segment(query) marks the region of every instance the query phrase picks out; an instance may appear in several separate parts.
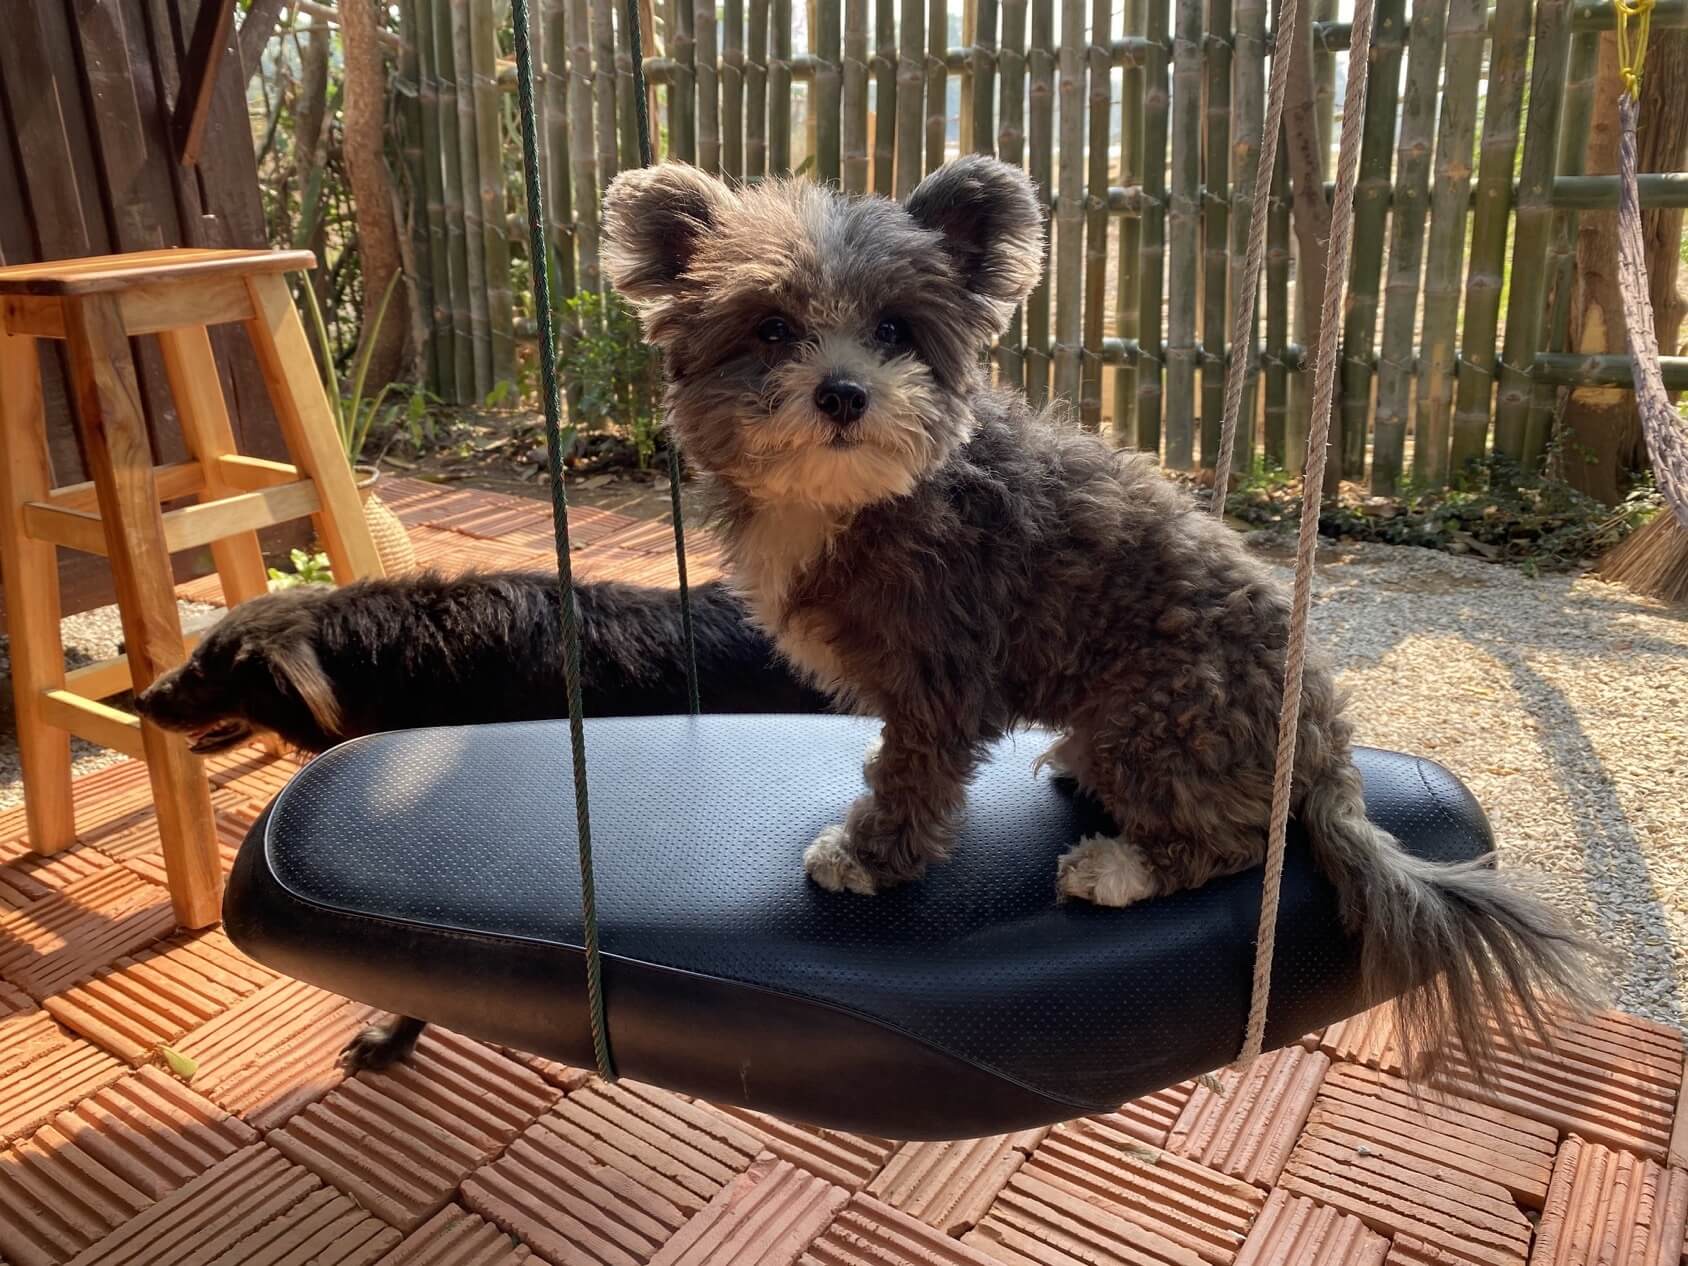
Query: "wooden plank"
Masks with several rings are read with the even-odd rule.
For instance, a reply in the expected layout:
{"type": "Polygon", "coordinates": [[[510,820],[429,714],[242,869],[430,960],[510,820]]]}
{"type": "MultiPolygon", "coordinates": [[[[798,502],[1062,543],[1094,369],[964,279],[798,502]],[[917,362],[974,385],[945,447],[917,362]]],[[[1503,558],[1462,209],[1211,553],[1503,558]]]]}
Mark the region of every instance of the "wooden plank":
{"type": "MultiPolygon", "coordinates": [[[[151,283],[120,292],[119,305],[126,331],[133,337],[179,328],[244,322],[253,316],[243,280],[236,276],[226,276],[187,286],[171,281],[151,283]]],[[[61,299],[28,295],[7,295],[0,303],[0,318],[11,332],[60,341],[65,337],[61,299]]]]}
{"type": "MultiPolygon", "coordinates": [[[[206,486],[205,474],[196,460],[154,467],[154,477],[161,499],[166,501],[198,493],[206,486]]],[[[93,481],[85,481],[77,484],[63,485],[52,489],[46,500],[54,505],[89,511],[97,511],[97,492],[93,481]]]]}
{"type": "Polygon", "coordinates": [[[201,6],[194,25],[183,84],[184,90],[173,111],[172,132],[176,143],[178,162],[187,167],[197,163],[211,109],[217,77],[230,47],[234,0],[206,0],[201,6]]]}
{"type": "Polygon", "coordinates": [[[103,557],[108,555],[108,546],[99,513],[52,504],[46,501],[33,501],[23,504],[21,516],[23,530],[31,540],[103,557]]]}
{"type": "Polygon", "coordinates": [[[251,278],[252,299],[258,315],[248,326],[294,461],[316,485],[324,508],[317,522],[339,583],[384,575],[363,514],[362,506],[321,387],[303,326],[284,282],[278,276],[251,278]]]}
{"type": "Polygon", "coordinates": [[[139,717],[94,699],[62,689],[44,691],[41,697],[41,713],[46,722],[77,737],[137,759],[146,759],[139,717]]]}
{"type": "Polygon", "coordinates": [[[243,491],[254,491],[296,481],[301,478],[300,470],[293,464],[251,457],[246,455],[225,455],[217,459],[224,479],[230,487],[243,491]]]}
{"type": "MultiPolygon", "coordinates": [[[[221,461],[234,454],[235,442],[216,361],[207,331],[201,327],[167,330],[158,337],[187,445],[203,475],[202,502],[225,505],[240,492],[229,481],[221,461]]],[[[166,532],[173,551],[209,542],[227,602],[230,606],[268,592],[268,579],[261,546],[255,531],[220,531],[199,541],[177,543],[170,535],[173,515],[166,515],[166,532]]],[[[315,509],[314,496],[312,507],[297,514],[278,515],[262,523],[252,523],[253,528],[284,522],[315,509]]]]}
{"type": "Polygon", "coordinates": [[[52,480],[43,428],[43,394],[35,341],[0,333],[0,581],[12,595],[28,595],[26,600],[14,600],[8,613],[9,650],[29,838],[36,852],[51,853],[69,846],[75,839],[68,737],[51,729],[38,706],[42,691],[63,686],[64,674],[60,624],[60,581],[53,547],[29,540],[23,528],[23,505],[48,495],[52,480]]]}
{"type": "Polygon", "coordinates": [[[312,481],[304,480],[259,491],[232,495],[166,512],[163,517],[168,550],[173,553],[234,538],[250,538],[257,571],[238,571],[235,592],[230,591],[228,578],[224,576],[225,590],[230,606],[267,590],[254,532],[258,529],[316,514],[322,509],[322,500],[312,481]]]}
{"type": "MultiPolygon", "coordinates": [[[[126,656],[116,656],[69,670],[64,674],[64,690],[87,699],[104,699],[130,690],[132,686],[132,669],[126,656]]],[[[184,650],[190,654],[204,635],[201,630],[184,633],[184,650]]]]}
{"type": "Polygon", "coordinates": [[[70,297],[172,283],[205,281],[209,279],[295,272],[315,267],[314,253],[298,250],[207,249],[166,247],[72,260],[58,260],[0,268],[0,294],[70,297]]]}
{"type": "MultiPolygon", "coordinates": [[[[144,687],[185,658],[182,637],[136,377],[116,303],[105,295],[80,299],[68,312],[68,342],[77,409],[108,539],[126,646],[137,684],[144,687]]],[[[219,918],[221,877],[208,788],[201,769],[182,738],[143,721],[142,739],[156,806],[171,895],[178,921],[185,927],[207,926],[219,918]]],[[[263,279],[283,288],[278,278],[263,279]]]]}

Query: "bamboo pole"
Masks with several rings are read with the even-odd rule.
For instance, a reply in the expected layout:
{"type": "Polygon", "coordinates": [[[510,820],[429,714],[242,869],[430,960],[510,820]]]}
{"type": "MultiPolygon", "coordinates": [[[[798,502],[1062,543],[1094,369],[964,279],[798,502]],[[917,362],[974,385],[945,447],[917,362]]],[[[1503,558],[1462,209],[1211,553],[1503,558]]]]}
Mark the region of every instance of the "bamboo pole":
{"type": "MultiPolygon", "coordinates": [[[[575,232],[571,201],[568,41],[566,18],[567,0],[545,0],[544,24],[547,165],[546,179],[547,215],[550,225],[549,238],[555,272],[554,302],[559,308],[557,324],[559,357],[567,356],[579,333],[578,322],[565,302],[576,293],[575,232]]],[[[565,388],[571,417],[579,406],[579,386],[573,375],[567,375],[565,388]]]]}
{"type": "Polygon", "coordinates": [[[1093,0],[1090,35],[1086,48],[1088,88],[1088,188],[1085,209],[1084,322],[1081,369],[1080,420],[1086,430],[1100,431],[1102,416],[1103,363],[1101,356],[1106,329],[1106,276],[1109,217],[1107,207],[1109,180],[1112,63],[1111,46],[1112,0],[1093,0]]]}
{"type": "MultiPolygon", "coordinates": [[[[815,85],[809,96],[809,107],[815,122],[815,178],[836,186],[842,171],[840,125],[843,75],[839,18],[839,0],[815,0],[815,14],[819,19],[819,28],[810,34],[815,50],[815,85]]],[[[865,155],[868,129],[867,98],[864,92],[861,146],[865,155]]],[[[866,5],[863,5],[863,21],[866,25],[866,5]]]]}
{"type": "Polygon", "coordinates": [[[1056,238],[1054,395],[1075,406],[1080,398],[1081,309],[1082,285],[1084,138],[1084,0],[1062,0],[1058,87],[1059,105],[1059,180],[1056,207],[1056,238]]]}
{"type": "Polygon", "coordinates": [[[593,82],[596,107],[597,143],[600,182],[606,187],[620,167],[620,139],[617,124],[616,44],[614,25],[614,0],[591,0],[591,23],[594,48],[593,65],[593,82]]]}
{"type": "Polygon", "coordinates": [[[475,142],[483,238],[487,313],[491,345],[491,387],[515,381],[515,348],[513,336],[514,298],[511,282],[509,238],[506,228],[507,208],[501,130],[502,98],[496,84],[498,52],[498,27],[490,0],[478,6],[470,27],[476,127],[475,142]]]}
{"type": "MultiPolygon", "coordinates": [[[[1050,199],[1053,194],[1055,67],[1054,42],[1054,0],[1032,0],[1029,99],[1030,139],[1029,152],[1030,172],[1044,207],[1046,243],[1050,227],[1050,199]]],[[[1025,367],[1028,398],[1034,406],[1042,406],[1049,400],[1051,331],[1051,253],[1046,248],[1042,276],[1027,302],[1025,367]]]]}
{"type": "MultiPolygon", "coordinates": [[[[721,144],[717,13],[715,0],[693,0],[693,21],[697,164],[705,171],[718,174],[721,169],[721,144]]],[[[610,0],[597,0],[606,4],[610,0]]]]}
{"type": "MultiPolygon", "coordinates": [[[[1586,164],[1588,138],[1595,109],[1594,93],[1598,74],[1600,35],[1595,32],[1578,31],[1572,36],[1566,82],[1562,133],[1555,180],[1582,175],[1586,164]]],[[[1578,212],[1556,203],[1549,246],[1549,277],[1550,305],[1544,341],[1547,352],[1564,352],[1568,345],[1572,293],[1575,287],[1576,251],[1578,212]]],[[[1559,403],[1559,393],[1538,390],[1532,394],[1531,415],[1527,428],[1548,432],[1559,403]]]]}
{"type": "Polygon", "coordinates": [[[614,60],[616,119],[618,138],[618,170],[640,166],[640,155],[636,114],[636,90],[632,65],[631,38],[623,13],[620,20],[612,20],[611,27],[614,60]]]}
{"type": "Polygon", "coordinates": [[[1447,19],[1447,0],[1431,0],[1413,13],[1409,39],[1407,85],[1402,107],[1386,289],[1384,326],[1377,380],[1377,399],[1371,488],[1376,495],[1395,495],[1403,467],[1411,378],[1410,361],[1418,302],[1431,151],[1440,64],[1447,19]]]}
{"type": "Polygon", "coordinates": [[[452,31],[452,12],[449,0],[429,0],[439,97],[440,165],[443,210],[447,237],[450,318],[452,327],[454,401],[467,403],[476,399],[472,308],[469,291],[467,210],[463,196],[461,156],[461,119],[455,73],[455,52],[452,31]]]}
{"type": "MultiPolygon", "coordinates": [[[[1139,336],[1139,277],[1140,219],[1135,215],[1121,221],[1118,236],[1115,305],[1115,334],[1118,340],[1136,342],[1139,336]]],[[[1140,188],[1142,180],[1143,108],[1144,76],[1141,57],[1131,59],[1122,71],[1121,104],[1120,185],[1140,188]]],[[[1116,442],[1140,447],[1136,410],[1137,367],[1132,362],[1113,369],[1113,426],[1116,442]]],[[[1141,38],[1145,21],[1144,0],[1123,0],[1122,34],[1125,39],[1141,38]]]]}
{"type": "Polygon", "coordinates": [[[429,337],[433,351],[430,389],[443,401],[456,402],[456,352],[452,313],[453,296],[450,263],[450,241],[441,165],[444,142],[442,138],[440,88],[436,58],[434,24],[431,0],[412,0],[408,11],[417,53],[417,98],[419,110],[423,201],[425,206],[426,250],[418,255],[419,265],[425,255],[431,283],[427,307],[430,322],[429,337]]]}
{"type": "Polygon", "coordinates": [[[897,66],[897,86],[895,195],[900,199],[906,198],[918,184],[923,173],[922,152],[924,109],[924,11],[921,0],[902,0],[900,31],[900,48],[897,66]]]}
{"type": "Polygon", "coordinates": [[[947,92],[948,67],[946,57],[949,35],[947,0],[929,0],[927,31],[925,103],[925,136],[926,144],[925,169],[929,173],[944,163],[946,154],[948,109],[947,92]]]}
{"type": "Polygon", "coordinates": [[[1499,309],[1505,277],[1507,239],[1512,202],[1512,181],[1522,107],[1525,69],[1529,50],[1531,0],[1500,0],[1495,13],[1497,37],[1492,45],[1471,237],[1471,261],[1467,276],[1461,350],[1450,449],[1450,469],[1457,474],[1484,454],[1491,414],[1499,309]]]}
{"type": "Polygon", "coordinates": [[[1445,65],[1421,314],[1422,334],[1418,374],[1413,476],[1419,488],[1440,488],[1447,483],[1449,471],[1450,414],[1456,366],[1455,343],[1463,270],[1479,78],[1485,43],[1486,0],[1451,0],[1447,30],[1445,65]]]}
{"type": "Polygon", "coordinates": [[[400,53],[395,105],[407,186],[402,205],[409,230],[408,272],[415,306],[408,322],[416,331],[424,379],[430,389],[437,389],[440,345],[431,332],[433,308],[433,271],[429,264],[430,247],[429,206],[426,191],[422,129],[423,76],[418,41],[417,0],[400,0],[400,53]]]}
{"type": "Polygon", "coordinates": [[[1137,366],[1137,405],[1139,448],[1159,453],[1162,428],[1162,309],[1167,185],[1166,172],[1168,131],[1169,67],[1165,50],[1169,43],[1170,0],[1148,0],[1145,37],[1148,43],[1144,77],[1143,213],[1141,217],[1139,257],[1139,351],[1137,366]]]}
{"type": "MultiPolygon", "coordinates": [[[[1203,340],[1209,355],[1202,368],[1201,465],[1211,470],[1217,461],[1224,400],[1224,364],[1230,355],[1249,355],[1248,347],[1226,348],[1229,324],[1227,284],[1231,131],[1234,32],[1231,0],[1210,0],[1208,19],[1210,31],[1205,46],[1206,93],[1205,184],[1201,225],[1204,236],[1202,319],[1203,340]]],[[[1239,421],[1239,432],[1248,430],[1252,417],[1239,421]]]]}
{"type": "Polygon", "coordinates": [[[872,66],[875,78],[875,101],[873,139],[873,166],[872,187],[875,192],[888,196],[896,193],[895,174],[898,120],[898,62],[896,20],[896,0],[875,0],[875,53],[872,66]]]}
{"type": "Polygon", "coordinates": [[[591,67],[590,31],[587,0],[568,0],[567,21],[569,43],[570,141],[580,290],[595,293],[602,290],[598,209],[599,189],[597,158],[593,137],[593,87],[591,67]]]}
{"type": "Polygon", "coordinates": [[[1202,85],[1202,0],[1176,0],[1171,109],[1171,182],[1167,216],[1169,229],[1165,407],[1163,464],[1174,470],[1190,470],[1194,465],[1195,375],[1197,363],[1196,328],[1199,271],[1201,105],[1202,85]]]}
{"type": "MultiPolygon", "coordinates": [[[[972,111],[973,89],[973,48],[978,7],[987,0],[961,0],[961,42],[958,47],[964,54],[958,82],[958,154],[973,153],[974,116],[972,111]]],[[[950,54],[957,48],[946,48],[944,52],[947,66],[950,54]]]]}
{"type": "Polygon", "coordinates": [[[1399,100],[1400,68],[1405,48],[1406,0],[1381,0],[1376,10],[1365,119],[1357,181],[1348,305],[1343,333],[1341,463],[1342,477],[1358,480],[1365,476],[1366,448],[1371,412],[1373,377],[1371,361],[1375,351],[1381,275],[1391,190],[1390,174],[1399,100]]]}
{"type": "Polygon", "coordinates": [[[1532,393],[1536,389],[1527,376],[1531,361],[1541,346],[1548,243],[1552,225],[1551,191],[1559,144],[1560,116],[1567,63],[1570,0],[1539,0],[1529,97],[1530,105],[1516,205],[1509,299],[1499,377],[1495,431],[1497,449],[1533,470],[1546,447],[1546,431],[1538,426],[1532,434],[1527,425],[1532,393]]]}
{"type": "Polygon", "coordinates": [[[745,179],[753,182],[762,178],[768,170],[768,52],[769,0],[750,0],[749,13],[748,56],[744,75],[747,100],[745,126],[745,179]]]}
{"type": "MultiPolygon", "coordinates": [[[[1253,463],[1260,404],[1259,391],[1260,370],[1257,343],[1260,320],[1259,296],[1244,296],[1242,290],[1252,205],[1256,188],[1263,125],[1267,48],[1267,8],[1265,0],[1239,0],[1236,6],[1232,59],[1234,96],[1235,141],[1230,145],[1232,194],[1229,221],[1229,310],[1234,314],[1247,297],[1256,301],[1256,315],[1244,349],[1229,349],[1228,355],[1248,355],[1251,363],[1245,384],[1234,451],[1233,470],[1248,471],[1253,463]]],[[[1221,374],[1221,411],[1223,396],[1223,378],[1221,374]]]]}
{"type": "Polygon", "coordinates": [[[975,13],[972,52],[972,75],[970,101],[973,122],[972,149],[976,152],[995,155],[997,151],[996,116],[997,35],[998,0],[975,0],[971,10],[975,13]]]}
{"type": "Polygon", "coordinates": [[[1289,175],[1287,146],[1280,144],[1277,152],[1268,212],[1266,267],[1266,314],[1265,399],[1263,413],[1263,447],[1266,460],[1282,470],[1288,467],[1288,368],[1290,239],[1291,235],[1289,175]]]}
{"type": "Polygon", "coordinates": [[[870,162],[868,135],[868,26],[869,0],[845,0],[843,80],[841,142],[841,162],[843,185],[847,192],[864,193],[869,188],[870,162]]]}
{"type": "MultiPolygon", "coordinates": [[[[697,46],[693,0],[670,0],[673,22],[670,55],[673,61],[673,89],[670,105],[670,155],[695,164],[699,159],[697,112],[698,97],[696,72],[697,46]]],[[[776,0],[786,5],[787,49],[789,54],[789,0],[776,0]]]]}
{"type": "Polygon", "coordinates": [[[792,17],[791,0],[772,0],[771,21],[771,52],[769,62],[768,139],[768,171],[774,175],[787,175],[791,172],[792,50],[792,17]]]}
{"type": "Polygon", "coordinates": [[[745,27],[745,0],[723,0],[723,49],[720,75],[722,144],[721,159],[723,173],[735,184],[742,183],[745,175],[744,135],[745,27]]]}
{"type": "MultiPolygon", "coordinates": [[[[1319,141],[1321,176],[1328,181],[1331,177],[1332,147],[1335,112],[1335,53],[1316,37],[1313,42],[1313,64],[1315,92],[1317,133],[1319,141]]],[[[1315,24],[1331,24],[1337,18],[1338,0],[1313,0],[1311,15],[1315,24]]]]}
{"type": "MultiPolygon", "coordinates": [[[[461,185],[467,265],[466,283],[473,357],[472,383],[473,399],[480,400],[490,393],[494,382],[490,318],[487,300],[489,285],[478,157],[477,100],[473,85],[473,63],[470,26],[478,15],[478,4],[448,5],[452,55],[452,71],[456,84],[458,163],[461,185]]],[[[490,13],[490,0],[480,0],[490,13]]]]}
{"type": "MultiPolygon", "coordinates": [[[[1313,35],[1314,16],[1323,10],[1316,0],[1308,0],[1297,7],[1292,35],[1283,141],[1288,151],[1294,244],[1294,303],[1291,329],[1296,343],[1304,347],[1316,346],[1323,312],[1322,305],[1331,217],[1327,202],[1311,192],[1314,182],[1322,186],[1329,164],[1329,107],[1333,93],[1331,84],[1320,77],[1330,66],[1317,60],[1313,35]]],[[[1287,469],[1298,474],[1304,471],[1312,408],[1312,374],[1297,370],[1288,380],[1288,412],[1286,422],[1287,469]]],[[[1339,464],[1326,461],[1327,482],[1339,476],[1339,464]]]]}
{"type": "MultiPolygon", "coordinates": [[[[1026,0],[1003,0],[1002,15],[1000,71],[1002,83],[996,147],[999,157],[1005,162],[1018,166],[1024,166],[1025,148],[1026,0]]],[[[997,360],[1001,382],[1022,390],[1025,385],[1025,314],[1022,306],[1016,308],[1007,331],[998,346],[997,360]]]]}

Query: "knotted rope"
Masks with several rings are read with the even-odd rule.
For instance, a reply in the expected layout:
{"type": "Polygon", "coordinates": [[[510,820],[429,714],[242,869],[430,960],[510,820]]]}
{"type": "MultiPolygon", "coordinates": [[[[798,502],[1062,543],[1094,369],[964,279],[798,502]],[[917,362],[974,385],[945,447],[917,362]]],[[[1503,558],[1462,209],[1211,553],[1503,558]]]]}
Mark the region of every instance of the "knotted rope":
{"type": "MultiPolygon", "coordinates": [[[[1244,1072],[1263,1049],[1291,798],[1320,507],[1334,396],[1342,302],[1348,275],[1354,199],[1369,68],[1374,0],[1357,0],[1354,13],[1321,321],[1314,365],[1314,389],[1303,488],[1262,898],[1247,1027],[1238,1063],[1244,1072]]],[[[1251,213],[1248,252],[1233,327],[1212,510],[1222,518],[1239,420],[1243,381],[1251,346],[1268,202],[1286,91],[1291,34],[1298,0],[1284,0],[1279,16],[1264,128],[1251,213]]]]}

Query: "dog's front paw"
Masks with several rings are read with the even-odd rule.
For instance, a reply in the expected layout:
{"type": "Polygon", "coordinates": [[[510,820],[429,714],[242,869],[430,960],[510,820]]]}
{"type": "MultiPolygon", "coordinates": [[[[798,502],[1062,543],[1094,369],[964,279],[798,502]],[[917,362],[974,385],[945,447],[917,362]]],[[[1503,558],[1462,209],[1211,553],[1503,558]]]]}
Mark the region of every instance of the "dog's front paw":
{"type": "Polygon", "coordinates": [[[846,891],[866,896],[876,894],[877,886],[872,876],[852,852],[850,838],[844,826],[834,825],[824,829],[806,849],[804,859],[806,873],[813,882],[832,893],[846,891]]]}
{"type": "Polygon", "coordinates": [[[1142,850],[1128,841],[1100,836],[1085,837],[1057,860],[1057,891],[1061,899],[1076,899],[1107,907],[1124,907],[1156,894],[1158,887],[1155,875],[1142,850]]]}
{"type": "Polygon", "coordinates": [[[371,1024],[359,1032],[340,1052],[338,1062],[349,1073],[367,1070],[376,1071],[388,1068],[402,1061],[412,1053],[423,1027],[422,1023],[405,1017],[396,1017],[385,1023],[371,1024]]]}

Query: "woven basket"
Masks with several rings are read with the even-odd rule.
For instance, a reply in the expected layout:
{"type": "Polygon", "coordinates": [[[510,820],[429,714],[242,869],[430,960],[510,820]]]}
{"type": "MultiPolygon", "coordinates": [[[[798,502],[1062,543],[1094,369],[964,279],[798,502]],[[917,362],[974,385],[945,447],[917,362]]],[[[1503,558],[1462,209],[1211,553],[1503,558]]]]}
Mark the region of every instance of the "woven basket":
{"type": "Polygon", "coordinates": [[[416,557],[414,547],[401,520],[372,490],[379,477],[379,471],[369,467],[356,467],[357,483],[363,503],[364,516],[385,575],[390,577],[416,570],[416,557]]]}

